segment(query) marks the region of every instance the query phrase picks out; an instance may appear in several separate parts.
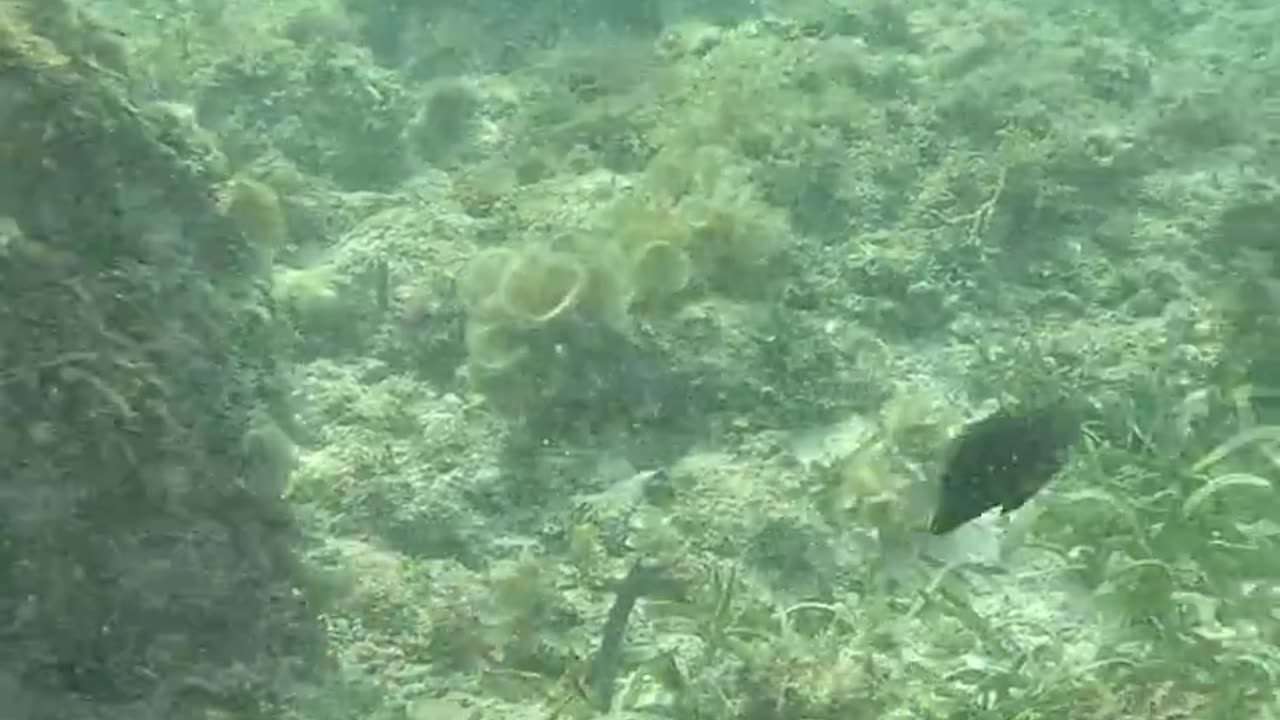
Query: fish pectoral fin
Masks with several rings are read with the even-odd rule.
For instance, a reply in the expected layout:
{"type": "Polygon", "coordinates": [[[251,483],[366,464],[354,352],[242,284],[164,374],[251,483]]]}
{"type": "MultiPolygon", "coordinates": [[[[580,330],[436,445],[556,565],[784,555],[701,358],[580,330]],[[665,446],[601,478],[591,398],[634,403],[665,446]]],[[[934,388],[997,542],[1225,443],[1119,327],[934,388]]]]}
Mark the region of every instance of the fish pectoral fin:
{"type": "Polygon", "coordinates": [[[1003,513],[1008,513],[1021,507],[1040,491],[1047,483],[1047,478],[1024,478],[1010,487],[1007,496],[1002,499],[1001,504],[1003,513]]]}
{"type": "Polygon", "coordinates": [[[1007,498],[1001,503],[1002,514],[1007,514],[1022,507],[1036,494],[1036,489],[1029,492],[1021,493],[1007,498]]]}

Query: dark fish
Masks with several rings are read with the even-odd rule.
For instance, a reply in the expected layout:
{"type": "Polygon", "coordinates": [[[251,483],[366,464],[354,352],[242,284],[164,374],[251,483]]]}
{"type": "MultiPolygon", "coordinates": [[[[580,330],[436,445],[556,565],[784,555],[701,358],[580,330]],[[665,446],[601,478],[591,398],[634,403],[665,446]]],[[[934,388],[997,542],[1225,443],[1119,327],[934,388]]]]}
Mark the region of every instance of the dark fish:
{"type": "Polygon", "coordinates": [[[1004,408],[967,426],[955,440],[941,478],[939,499],[929,530],[936,535],[948,533],[998,505],[1007,513],[1019,508],[1049,482],[1066,461],[1069,449],[1080,433],[1081,415],[1062,402],[1036,406],[1004,408]]]}

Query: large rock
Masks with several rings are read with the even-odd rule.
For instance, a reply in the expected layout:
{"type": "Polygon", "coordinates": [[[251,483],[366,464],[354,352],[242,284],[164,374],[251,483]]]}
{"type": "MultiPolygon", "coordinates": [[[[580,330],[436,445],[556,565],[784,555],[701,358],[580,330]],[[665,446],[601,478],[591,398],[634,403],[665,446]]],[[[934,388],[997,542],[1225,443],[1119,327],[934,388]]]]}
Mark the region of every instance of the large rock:
{"type": "Polygon", "coordinates": [[[289,447],[275,420],[283,418],[267,283],[257,276],[252,243],[217,209],[215,177],[194,145],[130,102],[119,40],[59,0],[0,5],[0,715],[14,719],[260,717],[272,714],[274,685],[287,657],[311,653],[311,636],[292,577],[288,544],[292,523],[279,494],[289,447]]]}

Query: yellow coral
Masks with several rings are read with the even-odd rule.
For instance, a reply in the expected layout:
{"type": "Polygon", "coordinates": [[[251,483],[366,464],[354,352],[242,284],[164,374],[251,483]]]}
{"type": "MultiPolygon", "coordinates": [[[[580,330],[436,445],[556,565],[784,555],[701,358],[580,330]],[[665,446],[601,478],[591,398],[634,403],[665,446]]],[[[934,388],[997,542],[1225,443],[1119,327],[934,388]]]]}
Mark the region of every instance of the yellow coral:
{"type": "Polygon", "coordinates": [[[476,255],[463,269],[457,284],[459,299],[467,314],[465,342],[471,379],[479,383],[491,401],[516,410],[529,400],[531,391],[525,371],[530,345],[548,325],[571,314],[590,322],[616,325],[624,321],[629,295],[626,275],[628,258],[609,243],[593,246],[586,237],[567,237],[558,241],[517,248],[493,248],[476,255]]]}
{"type": "Polygon", "coordinates": [[[716,145],[689,146],[680,145],[666,148],[653,158],[646,170],[643,189],[617,199],[605,219],[613,242],[628,256],[637,300],[645,301],[679,292],[696,278],[713,290],[732,294],[757,292],[773,276],[767,263],[783,249],[791,231],[785,212],[765,201],[751,178],[751,167],[727,148],[716,145]]]}
{"type": "Polygon", "coordinates": [[[678,293],[686,288],[690,282],[692,271],[690,259],[685,251],[671,242],[657,240],[645,244],[632,254],[630,269],[632,285],[638,300],[658,300],[678,293]]]}
{"type": "Polygon", "coordinates": [[[504,313],[515,322],[528,326],[543,325],[574,307],[587,285],[587,273],[582,263],[570,254],[553,251],[535,249],[518,254],[508,263],[499,283],[498,298],[504,313]]]}
{"type": "Polygon", "coordinates": [[[615,244],[591,242],[586,238],[578,238],[571,253],[582,261],[586,276],[586,282],[579,301],[580,312],[591,319],[618,328],[624,327],[627,320],[627,309],[631,301],[633,290],[628,271],[628,257],[615,244]]]}
{"type": "Polygon", "coordinates": [[[494,310],[493,301],[503,276],[516,257],[516,253],[508,248],[489,248],[478,254],[467,263],[458,277],[457,288],[460,301],[469,314],[477,315],[494,310]]]}
{"type": "Polygon", "coordinates": [[[268,185],[242,176],[230,182],[225,199],[224,212],[236,225],[259,255],[265,269],[273,262],[275,253],[287,244],[289,236],[288,224],[277,194],[268,185]]]}
{"type": "Polygon", "coordinates": [[[473,320],[466,325],[465,341],[469,360],[477,369],[493,372],[504,370],[517,364],[526,352],[512,328],[504,325],[473,320]]]}
{"type": "Polygon", "coordinates": [[[288,308],[302,320],[313,320],[333,316],[342,306],[339,296],[337,275],[334,268],[326,263],[304,268],[280,267],[273,274],[273,294],[276,302],[283,307],[288,308]]]}

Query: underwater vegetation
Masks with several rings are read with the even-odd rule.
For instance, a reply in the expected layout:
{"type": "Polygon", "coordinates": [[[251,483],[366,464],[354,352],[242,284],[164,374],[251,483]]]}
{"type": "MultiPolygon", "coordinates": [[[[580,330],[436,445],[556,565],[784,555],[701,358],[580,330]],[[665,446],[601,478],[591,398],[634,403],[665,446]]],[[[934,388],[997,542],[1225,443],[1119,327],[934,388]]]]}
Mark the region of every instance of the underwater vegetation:
{"type": "Polygon", "coordinates": [[[257,274],[269,272],[278,254],[284,250],[290,239],[290,231],[285,213],[276,192],[269,185],[249,177],[237,177],[229,181],[222,204],[223,211],[242,232],[255,252],[255,262],[252,270],[257,274]]]}
{"type": "MultiPolygon", "coordinates": [[[[644,720],[1227,718],[1278,717],[1280,540],[1276,258],[1275,7],[1241,0],[1200,12],[1188,5],[971,2],[848,0],[684,0],[658,3],[303,0],[190,2],[84,0],[126,19],[140,102],[177,107],[165,136],[200,135],[230,243],[202,236],[201,253],[236,248],[209,308],[268,317],[243,291],[270,283],[270,336],[220,332],[199,348],[221,362],[229,349],[282,347],[302,432],[260,410],[219,440],[225,458],[269,495],[283,482],[309,581],[297,590],[317,612],[329,650],[322,683],[279,686],[267,717],[289,720],[587,719],[605,714],[644,720]],[[1018,399],[1063,386],[1098,410],[1082,433],[1072,413],[1018,399]],[[686,593],[658,597],[635,584],[645,566],[678,576],[686,593]],[[968,521],[998,506],[993,523],[968,521]]],[[[44,244],[26,221],[0,231],[0,266],[44,244]]],[[[57,452],[57,428],[15,426],[13,446],[57,452]]],[[[36,307],[79,311],[75,291],[52,282],[55,304],[9,303],[14,319],[36,307]]],[[[48,334],[0,346],[21,353],[66,349],[48,334]]],[[[134,272],[132,287],[170,286],[135,268],[108,266],[101,282],[134,272]]],[[[159,234],[126,226],[119,236],[165,252],[159,234]]],[[[0,369],[0,392],[18,393],[28,379],[0,369]]],[[[112,378],[150,365],[102,365],[112,378]]],[[[93,314],[70,325],[98,338],[93,314]]],[[[197,361],[189,384],[210,388],[197,361]]],[[[47,221],[65,210],[31,203],[47,221]]]]}
{"type": "Polygon", "coordinates": [[[688,306],[711,297],[763,300],[773,294],[785,275],[779,272],[791,233],[785,215],[762,200],[748,170],[725,149],[708,144],[681,158],[674,151],[654,158],[633,188],[627,187],[589,213],[583,227],[480,250],[459,272],[456,292],[466,315],[465,340],[469,377],[500,410],[552,436],[569,426],[632,428],[686,425],[691,412],[706,413],[712,408],[706,403],[719,392],[714,378],[697,378],[697,371],[653,337],[653,331],[688,306]]]}
{"type": "MultiPolygon", "coordinates": [[[[458,293],[466,315],[467,364],[473,381],[500,410],[520,420],[522,426],[535,432],[534,441],[570,437],[585,439],[614,430],[629,432],[657,424],[681,425],[686,414],[689,386],[662,349],[630,325],[627,310],[631,283],[640,282],[652,293],[659,281],[644,277],[662,263],[684,261],[659,256],[669,249],[650,247],[631,263],[606,263],[610,257],[534,245],[519,249],[495,248],[482,251],[466,265],[458,281],[458,293]]],[[[669,283],[663,289],[674,292],[682,289],[669,283]]]]}

